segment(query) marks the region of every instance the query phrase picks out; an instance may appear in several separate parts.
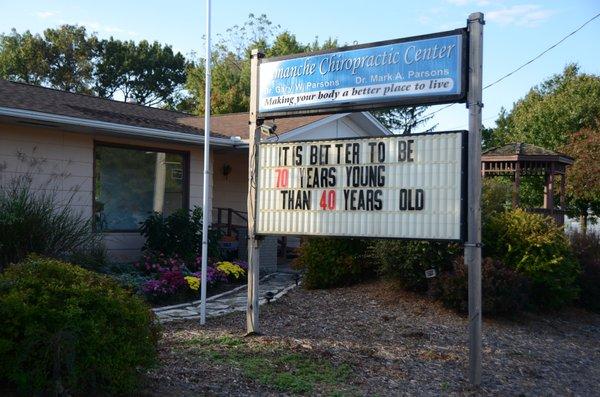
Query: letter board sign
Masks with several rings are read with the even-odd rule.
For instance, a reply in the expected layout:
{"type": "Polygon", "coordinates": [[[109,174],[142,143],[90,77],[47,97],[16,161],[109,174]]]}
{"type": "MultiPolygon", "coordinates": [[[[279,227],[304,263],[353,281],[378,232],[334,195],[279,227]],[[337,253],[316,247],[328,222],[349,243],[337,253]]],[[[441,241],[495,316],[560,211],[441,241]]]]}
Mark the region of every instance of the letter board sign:
{"type": "Polygon", "coordinates": [[[344,139],[260,144],[257,193],[257,234],[342,236],[462,241],[464,232],[463,214],[464,209],[466,131],[453,131],[422,134],[389,136],[372,138],[344,139]]]}

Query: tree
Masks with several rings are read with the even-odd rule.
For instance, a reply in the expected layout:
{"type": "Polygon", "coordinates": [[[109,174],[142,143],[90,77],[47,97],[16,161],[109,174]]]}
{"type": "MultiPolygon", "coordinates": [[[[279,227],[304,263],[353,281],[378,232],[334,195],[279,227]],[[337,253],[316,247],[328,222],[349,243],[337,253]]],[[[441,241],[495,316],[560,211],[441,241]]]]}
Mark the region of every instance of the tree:
{"type": "Polygon", "coordinates": [[[133,98],[137,103],[153,106],[174,107],[179,98],[180,92],[186,79],[186,58],[180,53],[174,53],[171,46],[143,41],[136,43],[132,41],[123,42],[112,38],[108,40],[99,40],[95,34],[88,34],[84,26],[64,25],[54,29],[45,29],[43,36],[33,35],[28,31],[20,35],[13,29],[9,35],[0,35],[0,77],[16,81],[47,86],[71,92],[94,94],[107,98],[128,100],[133,98]]]}
{"type": "MultiPolygon", "coordinates": [[[[227,29],[225,34],[218,35],[211,57],[211,113],[218,114],[248,111],[250,90],[250,52],[252,48],[258,48],[264,50],[278,26],[274,26],[264,14],[257,17],[253,14],[249,14],[248,20],[242,26],[236,25],[227,29]]],[[[188,94],[177,106],[178,110],[196,114],[204,114],[205,66],[205,60],[201,58],[189,63],[187,70],[187,79],[185,85],[188,94]]]]}
{"type": "Polygon", "coordinates": [[[39,35],[34,35],[27,31],[21,34],[12,29],[10,34],[4,34],[0,35],[0,77],[5,79],[32,84],[41,85],[46,82],[49,74],[49,66],[46,56],[46,44],[43,38],[39,35]]]}
{"type": "Polygon", "coordinates": [[[496,121],[496,128],[482,128],[482,149],[484,150],[500,146],[510,142],[506,135],[509,130],[510,130],[508,114],[505,108],[501,107],[499,115],[496,121]]]}
{"type": "MultiPolygon", "coordinates": [[[[248,21],[241,26],[236,25],[226,31],[226,35],[219,37],[211,58],[211,113],[216,114],[243,112],[248,111],[250,91],[250,51],[254,48],[258,48],[268,57],[272,57],[337,48],[339,46],[336,39],[329,38],[320,44],[317,36],[311,44],[302,44],[289,30],[275,34],[279,27],[272,24],[265,15],[257,17],[250,13],[248,21]]],[[[426,122],[431,118],[424,115],[427,107],[405,107],[372,112],[383,125],[393,131],[405,134],[412,132],[414,128],[426,122]]],[[[201,60],[188,68],[186,87],[189,94],[178,106],[179,110],[200,114],[204,113],[204,89],[205,75],[204,62],[201,60]]]]}
{"type": "Polygon", "coordinates": [[[567,168],[567,193],[571,203],[573,215],[579,216],[581,229],[584,234],[587,232],[587,227],[589,215],[596,216],[600,213],[600,166],[600,129],[584,129],[570,136],[570,141],[567,145],[563,147],[564,152],[575,158],[574,164],[567,168]]]}
{"type": "Polygon", "coordinates": [[[524,142],[538,145],[556,151],[568,142],[572,134],[585,128],[597,128],[600,118],[600,77],[579,72],[579,67],[575,64],[567,65],[562,74],[555,75],[530,90],[526,96],[514,104],[511,111],[507,112],[503,109],[498,120],[494,135],[494,142],[500,145],[512,142],[524,142]]]}
{"type": "MultiPolygon", "coordinates": [[[[317,36],[311,44],[304,44],[298,41],[295,35],[288,31],[276,33],[280,26],[272,24],[264,14],[259,17],[250,14],[248,20],[241,26],[236,25],[226,31],[226,35],[219,37],[211,58],[211,113],[218,114],[248,111],[250,91],[250,51],[254,48],[258,48],[268,57],[272,57],[337,48],[339,46],[336,39],[329,38],[320,44],[317,36]]],[[[409,133],[415,128],[431,118],[423,115],[427,107],[406,107],[372,112],[387,128],[402,133],[409,133]]],[[[204,89],[205,75],[204,62],[201,60],[188,67],[186,87],[189,94],[178,106],[179,110],[200,114],[204,113],[204,89]]]]}
{"type": "MultiPolygon", "coordinates": [[[[280,25],[273,25],[264,14],[258,17],[251,13],[248,20],[242,26],[236,25],[226,30],[226,34],[218,36],[211,59],[211,113],[216,114],[243,112],[248,111],[250,91],[250,54],[252,49],[256,48],[262,51],[268,57],[287,55],[337,47],[337,41],[333,39],[326,40],[323,45],[319,45],[318,37],[312,44],[305,45],[299,42],[291,32],[285,31],[276,34],[280,25]]],[[[204,114],[205,64],[203,58],[197,61],[190,64],[187,70],[187,81],[185,85],[189,95],[180,102],[176,109],[196,114],[204,114]]]]}
{"type": "Polygon", "coordinates": [[[14,28],[9,35],[0,35],[0,77],[31,84],[45,85],[71,92],[89,92],[93,69],[94,45],[97,39],[95,35],[88,36],[85,27],[69,25],[63,25],[56,29],[45,29],[43,36],[30,34],[29,30],[22,34],[17,33],[14,28]]]}
{"type": "MultiPolygon", "coordinates": [[[[425,113],[428,108],[424,106],[408,106],[410,107],[395,108],[383,110],[373,111],[373,115],[387,128],[392,132],[404,135],[411,134],[416,127],[425,123],[430,120],[433,116],[425,115],[425,113]]],[[[427,132],[432,131],[435,127],[434,125],[425,131],[427,132]]]]}
{"type": "Polygon", "coordinates": [[[49,65],[48,82],[52,87],[71,92],[90,92],[90,86],[94,67],[93,63],[95,44],[98,38],[94,35],[89,36],[86,31],[85,27],[72,25],[63,25],[56,29],[46,29],[44,33],[46,53],[46,59],[49,65]]]}
{"type": "Polygon", "coordinates": [[[278,56],[296,54],[305,52],[310,51],[316,51],[320,49],[318,47],[314,49],[309,45],[304,45],[297,41],[296,36],[287,31],[285,31],[277,35],[272,45],[265,49],[265,53],[266,57],[274,57],[278,56]]]}
{"type": "Polygon", "coordinates": [[[125,42],[111,38],[107,40],[103,40],[98,43],[96,49],[98,58],[94,74],[94,89],[100,97],[114,98],[119,92],[125,101],[132,99],[139,104],[153,106],[158,105],[173,106],[178,92],[186,81],[186,59],[181,53],[173,53],[172,47],[155,42],[151,44],[144,40],[136,44],[132,41],[125,42]]]}
{"type": "MultiPolygon", "coordinates": [[[[598,157],[591,150],[597,147],[597,132],[600,125],[600,76],[581,73],[575,63],[566,66],[562,73],[553,76],[531,89],[527,95],[515,103],[511,111],[501,110],[494,133],[488,139],[493,147],[512,142],[521,142],[535,144],[556,151],[563,151],[575,157],[575,164],[568,168],[567,176],[568,194],[568,206],[572,209],[571,214],[580,216],[582,229],[586,229],[588,218],[588,210],[598,213],[598,193],[591,179],[597,178],[593,168],[598,166],[598,157]]],[[[529,191],[524,190],[528,185],[522,184],[522,198],[527,202],[540,201],[543,178],[531,178],[529,185],[534,188],[529,191]]]]}

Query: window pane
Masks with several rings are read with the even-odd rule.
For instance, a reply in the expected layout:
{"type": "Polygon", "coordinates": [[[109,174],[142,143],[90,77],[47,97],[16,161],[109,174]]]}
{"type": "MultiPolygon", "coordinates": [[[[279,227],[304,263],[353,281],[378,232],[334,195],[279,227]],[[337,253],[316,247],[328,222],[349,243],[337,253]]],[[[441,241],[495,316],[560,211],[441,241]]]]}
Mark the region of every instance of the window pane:
{"type": "Polygon", "coordinates": [[[95,211],[96,227],[100,230],[137,230],[140,222],[144,220],[154,211],[162,212],[167,215],[184,206],[184,156],[180,154],[168,153],[134,149],[103,146],[97,146],[95,152],[95,211]]]}

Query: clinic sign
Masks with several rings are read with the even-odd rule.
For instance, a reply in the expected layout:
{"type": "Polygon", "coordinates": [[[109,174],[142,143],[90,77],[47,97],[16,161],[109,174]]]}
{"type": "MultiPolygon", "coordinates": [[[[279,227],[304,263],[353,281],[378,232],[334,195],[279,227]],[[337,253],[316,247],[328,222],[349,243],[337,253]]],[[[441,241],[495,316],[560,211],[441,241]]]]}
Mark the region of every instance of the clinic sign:
{"type": "MultiPolygon", "coordinates": [[[[252,51],[250,68],[248,222],[248,293],[246,322],[248,335],[259,333],[259,269],[261,238],[267,235],[296,235],[455,241],[464,243],[464,259],[468,274],[469,350],[469,381],[474,388],[481,384],[482,365],[481,232],[481,155],[483,35],[484,15],[476,11],[468,16],[466,28],[420,36],[334,49],[330,51],[267,59],[257,50],[252,51]],[[334,139],[287,142],[262,141],[261,134],[274,132],[274,125],[279,118],[458,102],[468,102],[468,131],[457,131],[347,139],[334,139]]],[[[434,269],[429,269],[423,277],[434,275],[434,269]]]]}
{"type": "Polygon", "coordinates": [[[465,181],[464,157],[466,132],[457,131],[401,136],[392,136],[373,138],[267,143],[260,144],[257,207],[257,234],[341,236],[445,240],[462,240],[464,231],[463,212],[465,181]]]}
{"type": "Polygon", "coordinates": [[[449,32],[341,48],[334,51],[307,55],[266,59],[261,62],[259,68],[259,88],[258,109],[261,116],[300,114],[329,113],[337,111],[362,110],[406,104],[414,105],[443,103],[464,101],[466,93],[466,29],[459,29],[449,32]]]}

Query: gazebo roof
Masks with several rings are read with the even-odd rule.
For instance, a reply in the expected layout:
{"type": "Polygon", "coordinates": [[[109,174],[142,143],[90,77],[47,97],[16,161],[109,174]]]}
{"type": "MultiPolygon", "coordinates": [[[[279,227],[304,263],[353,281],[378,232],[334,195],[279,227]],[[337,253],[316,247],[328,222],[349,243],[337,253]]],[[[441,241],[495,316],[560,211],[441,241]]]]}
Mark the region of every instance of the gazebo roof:
{"type": "Polygon", "coordinates": [[[487,150],[482,153],[482,161],[525,161],[534,162],[538,161],[545,162],[551,161],[568,165],[572,164],[574,160],[572,157],[538,146],[532,144],[522,143],[510,143],[506,145],[492,148],[487,150]]]}

